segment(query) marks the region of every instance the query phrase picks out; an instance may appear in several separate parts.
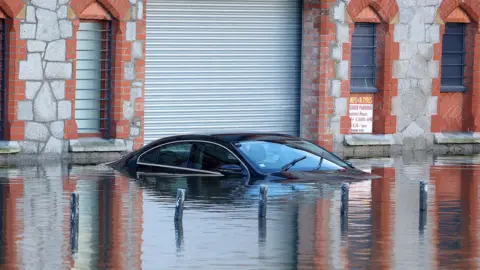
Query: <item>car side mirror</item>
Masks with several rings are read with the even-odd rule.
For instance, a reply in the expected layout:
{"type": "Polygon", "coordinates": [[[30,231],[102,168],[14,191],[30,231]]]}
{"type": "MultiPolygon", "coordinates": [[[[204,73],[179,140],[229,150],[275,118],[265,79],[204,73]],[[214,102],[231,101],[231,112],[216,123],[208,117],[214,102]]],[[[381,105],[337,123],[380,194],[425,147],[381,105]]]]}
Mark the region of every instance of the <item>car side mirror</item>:
{"type": "Polygon", "coordinates": [[[239,165],[231,164],[224,164],[226,165],[222,165],[219,169],[219,173],[220,172],[226,175],[243,175],[243,171],[241,167],[239,165]]]}

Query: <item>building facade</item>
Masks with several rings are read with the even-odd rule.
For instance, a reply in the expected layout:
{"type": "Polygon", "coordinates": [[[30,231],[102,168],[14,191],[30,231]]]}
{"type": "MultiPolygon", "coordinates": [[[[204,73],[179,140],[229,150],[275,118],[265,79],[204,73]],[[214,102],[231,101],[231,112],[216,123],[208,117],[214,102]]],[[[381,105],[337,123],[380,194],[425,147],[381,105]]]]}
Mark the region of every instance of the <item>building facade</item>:
{"type": "Polygon", "coordinates": [[[371,0],[272,0],[235,2],[223,0],[182,1],[140,0],[0,0],[2,34],[0,56],[1,68],[0,152],[39,154],[48,153],[130,151],[163,136],[188,132],[233,131],[262,131],[287,133],[304,137],[343,155],[387,155],[397,151],[434,149],[443,152],[479,152],[480,111],[476,109],[480,88],[477,82],[479,0],[371,0]]]}

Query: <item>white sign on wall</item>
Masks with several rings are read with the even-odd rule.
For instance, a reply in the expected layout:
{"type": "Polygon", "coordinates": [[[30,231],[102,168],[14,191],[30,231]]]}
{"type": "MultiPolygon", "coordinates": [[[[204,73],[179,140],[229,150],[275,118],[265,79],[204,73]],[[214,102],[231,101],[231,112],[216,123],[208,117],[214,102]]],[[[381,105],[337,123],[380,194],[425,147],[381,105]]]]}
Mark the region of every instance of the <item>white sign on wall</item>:
{"type": "Polygon", "coordinates": [[[349,108],[349,115],[351,119],[351,133],[372,133],[373,129],[372,126],[373,120],[373,96],[360,96],[358,97],[350,97],[349,108]]]}

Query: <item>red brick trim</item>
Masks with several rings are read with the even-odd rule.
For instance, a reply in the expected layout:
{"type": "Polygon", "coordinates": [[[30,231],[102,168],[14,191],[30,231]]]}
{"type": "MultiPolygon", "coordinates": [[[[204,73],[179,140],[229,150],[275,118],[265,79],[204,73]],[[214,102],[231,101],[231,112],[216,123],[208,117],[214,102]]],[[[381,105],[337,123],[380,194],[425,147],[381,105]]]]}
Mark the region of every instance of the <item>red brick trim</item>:
{"type": "Polygon", "coordinates": [[[479,22],[479,13],[480,11],[477,0],[443,0],[437,12],[440,17],[442,21],[446,22],[448,17],[453,11],[459,7],[463,9],[470,17],[473,21],[479,22]]]}
{"type": "Polygon", "coordinates": [[[96,2],[100,3],[102,6],[106,8],[109,13],[117,20],[122,21],[124,20],[130,8],[130,4],[128,0],[71,0],[70,6],[77,16],[78,18],[86,8],[93,3],[96,2]]]}
{"type": "MultiPolygon", "coordinates": [[[[131,54],[132,42],[126,41],[125,32],[126,34],[126,22],[119,20],[113,20],[112,23],[112,75],[111,93],[109,122],[110,126],[110,134],[107,138],[128,139],[130,130],[130,121],[124,119],[123,110],[123,103],[130,100],[131,81],[124,80],[124,71],[125,64],[131,60],[131,54]]],[[[66,139],[75,139],[85,136],[78,134],[78,128],[75,121],[75,85],[76,75],[75,71],[76,63],[76,35],[79,25],[79,19],[82,18],[82,12],[94,1],[86,0],[75,0],[70,3],[76,6],[78,18],[73,20],[74,27],[73,32],[73,37],[67,41],[68,52],[67,53],[67,58],[73,61],[73,69],[72,80],[67,80],[66,85],[67,89],[65,99],[71,100],[72,106],[72,119],[66,121],[64,130],[66,139]]],[[[99,8],[92,10],[98,12],[97,16],[104,16],[103,11],[99,8]]],[[[113,14],[113,10],[107,6],[104,6],[103,1],[99,1],[101,5],[113,14]]],[[[90,18],[92,13],[88,13],[90,18]]]]}
{"type": "Polygon", "coordinates": [[[24,5],[23,1],[1,0],[0,1],[0,7],[4,13],[6,13],[7,16],[11,18],[16,18],[17,16],[24,7],[24,5]]]}
{"type": "Polygon", "coordinates": [[[433,132],[441,132],[480,131],[480,112],[479,108],[480,102],[480,83],[479,79],[480,51],[480,29],[478,23],[478,2],[470,1],[444,0],[440,6],[437,12],[440,25],[440,39],[438,43],[434,44],[434,60],[439,62],[440,69],[438,77],[432,80],[432,96],[438,97],[437,110],[437,114],[432,116],[431,120],[432,122],[431,128],[433,132]],[[466,68],[465,72],[466,78],[465,84],[468,90],[464,93],[440,93],[441,81],[441,72],[442,46],[443,36],[445,32],[445,22],[457,22],[464,19],[459,11],[464,11],[473,22],[467,24],[467,58],[466,68]],[[459,13],[453,17],[452,13],[459,13]]]}
{"type": "MultiPolygon", "coordinates": [[[[393,41],[394,31],[394,25],[393,23],[398,15],[399,9],[397,3],[393,0],[375,0],[371,1],[353,0],[347,5],[347,11],[350,18],[350,42],[343,44],[343,60],[351,61],[351,39],[353,32],[355,22],[365,22],[378,23],[377,34],[377,41],[378,45],[377,50],[377,66],[379,69],[377,76],[376,86],[380,91],[372,95],[374,99],[373,133],[384,134],[392,134],[396,132],[396,116],[391,114],[392,106],[392,98],[397,95],[398,85],[398,79],[392,78],[392,73],[393,61],[399,59],[399,43],[393,41]]],[[[351,120],[349,116],[343,116],[340,123],[341,129],[341,134],[351,134],[351,120]]],[[[350,101],[350,80],[346,80],[342,82],[342,97],[346,97],[350,101]]],[[[352,70],[349,67],[349,78],[352,70]]]]}
{"type": "MultiPolygon", "coordinates": [[[[7,18],[6,23],[8,56],[6,60],[8,68],[5,75],[6,81],[6,104],[7,102],[4,136],[4,140],[17,140],[21,141],[24,140],[24,133],[25,125],[24,121],[18,121],[18,102],[24,100],[25,100],[25,81],[19,79],[19,64],[21,60],[26,60],[26,40],[20,40],[20,19],[7,18]]],[[[8,15],[11,11],[5,10],[8,15]]]]}

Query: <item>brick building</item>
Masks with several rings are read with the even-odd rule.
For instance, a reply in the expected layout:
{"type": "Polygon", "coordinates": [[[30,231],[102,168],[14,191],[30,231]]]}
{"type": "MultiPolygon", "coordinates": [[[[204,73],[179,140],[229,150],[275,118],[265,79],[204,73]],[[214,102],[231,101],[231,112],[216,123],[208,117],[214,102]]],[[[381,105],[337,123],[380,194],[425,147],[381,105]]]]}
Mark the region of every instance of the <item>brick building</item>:
{"type": "Polygon", "coordinates": [[[222,130],[252,130],[288,133],[305,137],[344,155],[387,154],[400,150],[436,149],[442,152],[478,152],[480,113],[477,109],[476,50],[478,45],[477,28],[480,0],[426,0],[420,1],[396,0],[272,0],[235,2],[223,0],[182,1],[150,0],[92,0],[0,0],[2,27],[0,58],[2,64],[0,118],[2,153],[56,153],[102,151],[129,151],[160,137],[183,132],[222,130]]]}

